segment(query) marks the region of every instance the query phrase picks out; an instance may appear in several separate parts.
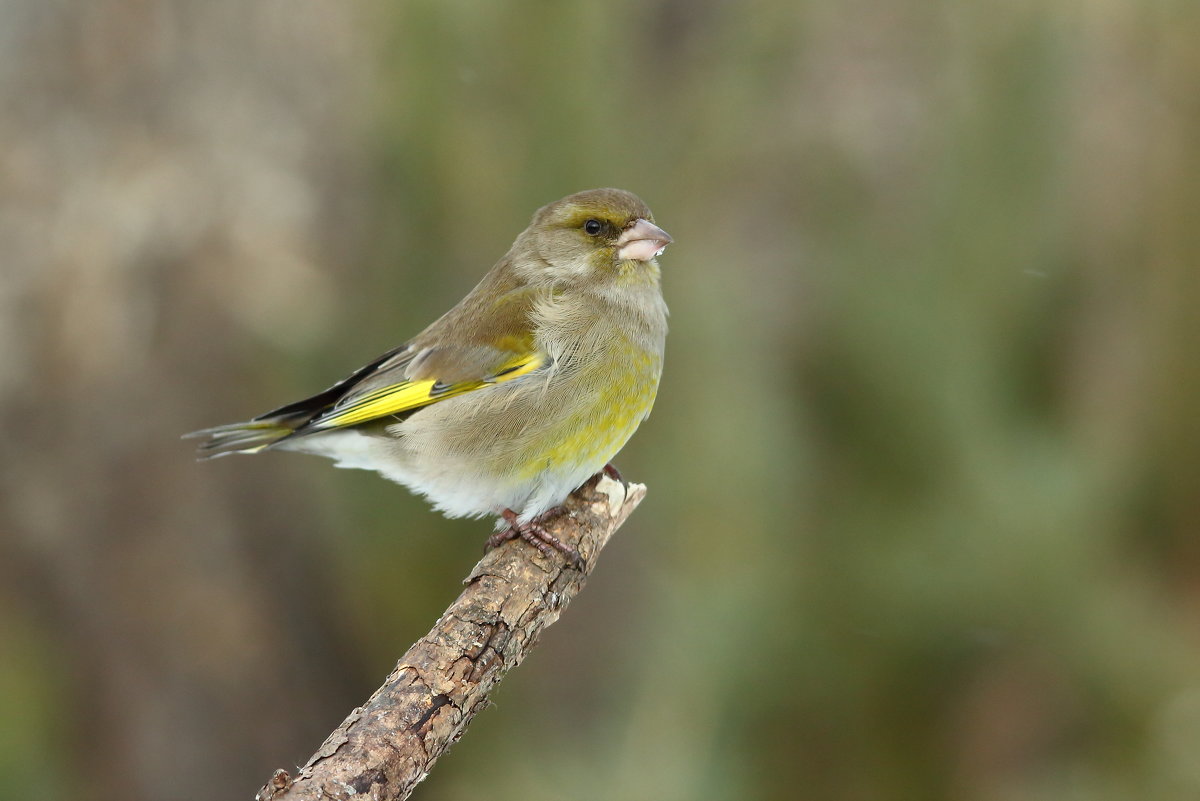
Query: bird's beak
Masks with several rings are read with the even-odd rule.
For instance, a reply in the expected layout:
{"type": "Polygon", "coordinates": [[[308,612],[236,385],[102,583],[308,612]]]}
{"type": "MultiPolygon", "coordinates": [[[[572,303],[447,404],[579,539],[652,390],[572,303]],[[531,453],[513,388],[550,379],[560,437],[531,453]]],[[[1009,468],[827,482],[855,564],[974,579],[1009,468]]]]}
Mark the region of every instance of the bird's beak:
{"type": "Polygon", "coordinates": [[[623,230],[616,242],[618,249],[617,254],[618,260],[648,261],[660,254],[673,241],[671,236],[662,229],[647,220],[640,218],[623,230]]]}

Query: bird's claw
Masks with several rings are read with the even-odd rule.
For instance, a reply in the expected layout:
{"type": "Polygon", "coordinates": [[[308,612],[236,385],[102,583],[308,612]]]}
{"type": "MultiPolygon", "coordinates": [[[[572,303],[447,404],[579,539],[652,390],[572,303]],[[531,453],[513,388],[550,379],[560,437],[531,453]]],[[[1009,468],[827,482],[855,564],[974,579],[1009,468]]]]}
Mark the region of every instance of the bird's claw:
{"type": "Polygon", "coordinates": [[[520,538],[536,548],[543,556],[551,557],[556,549],[564,556],[571,567],[581,570],[585,563],[577,550],[563,542],[544,528],[541,521],[562,512],[561,507],[557,507],[528,522],[520,522],[516,513],[506,508],[501,514],[504,520],[509,524],[508,528],[493,533],[487,540],[486,550],[490,550],[512,539],[520,538]]]}

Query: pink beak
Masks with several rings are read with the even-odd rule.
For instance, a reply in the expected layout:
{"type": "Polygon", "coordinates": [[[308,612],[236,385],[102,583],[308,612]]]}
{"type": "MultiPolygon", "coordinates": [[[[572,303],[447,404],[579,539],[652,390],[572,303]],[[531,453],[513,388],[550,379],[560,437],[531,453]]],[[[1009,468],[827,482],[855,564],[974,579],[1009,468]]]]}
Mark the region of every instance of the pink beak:
{"type": "Polygon", "coordinates": [[[671,236],[662,229],[647,220],[638,218],[632,225],[625,228],[616,242],[618,248],[617,257],[621,260],[649,261],[659,255],[673,241],[671,236]]]}

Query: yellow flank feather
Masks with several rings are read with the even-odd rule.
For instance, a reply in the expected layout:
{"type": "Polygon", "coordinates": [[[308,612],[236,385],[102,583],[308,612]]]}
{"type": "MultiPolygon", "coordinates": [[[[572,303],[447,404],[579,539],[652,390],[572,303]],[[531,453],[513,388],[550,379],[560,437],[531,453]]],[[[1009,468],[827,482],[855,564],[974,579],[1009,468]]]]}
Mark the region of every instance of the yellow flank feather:
{"type": "Polygon", "coordinates": [[[524,353],[500,364],[492,374],[483,378],[443,385],[435,379],[402,382],[380,388],[365,394],[348,404],[335,408],[310,424],[310,430],[324,430],[348,427],[383,417],[405,413],[451,397],[473,391],[486,386],[515,379],[534,371],[546,363],[546,357],[540,353],[524,353]]]}
{"type": "Polygon", "coordinates": [[[600,402],[594,406],[580,408],[580,414],[565,417],[546,439],[546,445],[520,474],[525,478],[532,478],[547,464],[571,463],[578,460],[587,463],[604,463],[625,444],[652,408],[657,390],[657,377],[661,371],[661,358],[643,353],[631,357],[605,374],[605,386],[594,394],[600,402]]]}

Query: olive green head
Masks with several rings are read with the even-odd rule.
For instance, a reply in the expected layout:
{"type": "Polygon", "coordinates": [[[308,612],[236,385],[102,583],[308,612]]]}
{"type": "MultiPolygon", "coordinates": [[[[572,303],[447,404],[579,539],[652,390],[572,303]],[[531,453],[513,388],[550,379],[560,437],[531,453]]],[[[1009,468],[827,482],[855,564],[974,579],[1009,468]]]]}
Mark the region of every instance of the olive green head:
{"type": "Polygon", "coordinates": [[[652,213],[642,200],[632,193],[620,189],[604,188],[575,193],[543,207],[535,214],[530,226],[514,244],[513,253],[533,257],[515,260],[524,266],[526,280],[570,283],[591,280],[601,281],[650,263],[673,239],[653,222],[652,213]]]}

